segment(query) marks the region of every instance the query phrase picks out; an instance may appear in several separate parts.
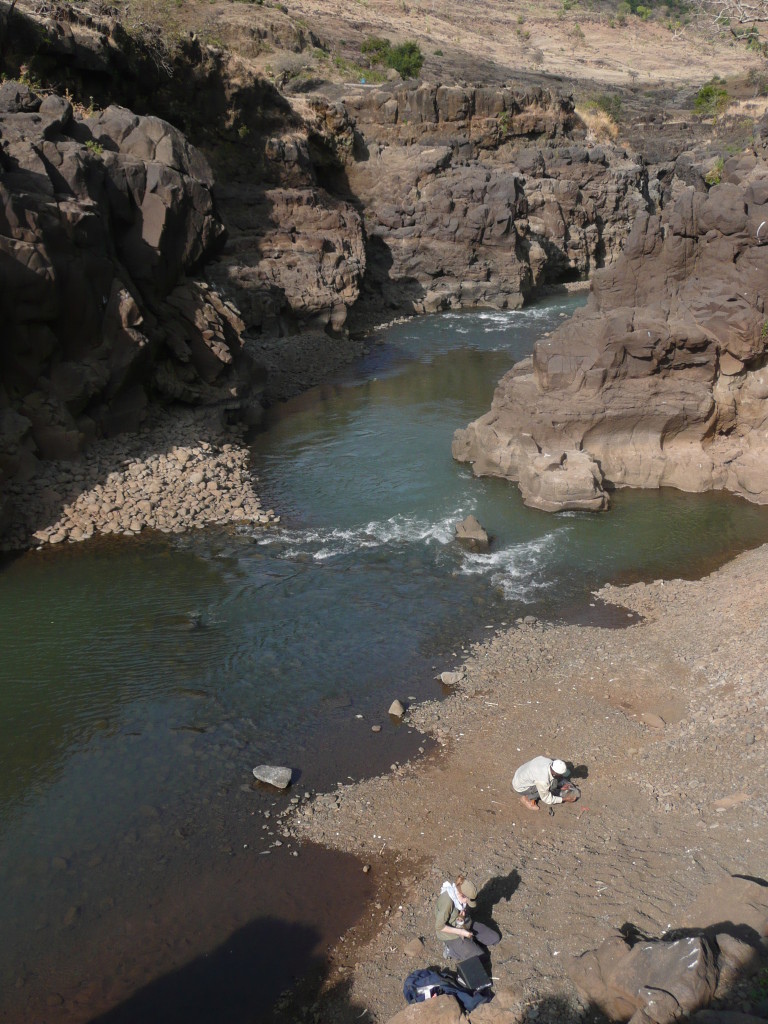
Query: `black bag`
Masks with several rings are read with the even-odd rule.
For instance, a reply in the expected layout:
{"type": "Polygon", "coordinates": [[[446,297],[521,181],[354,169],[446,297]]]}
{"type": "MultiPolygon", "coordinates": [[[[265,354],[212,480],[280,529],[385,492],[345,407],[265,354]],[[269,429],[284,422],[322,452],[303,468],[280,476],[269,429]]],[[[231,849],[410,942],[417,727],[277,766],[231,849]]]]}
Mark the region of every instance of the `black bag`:
{"type": "Polygon", "coordinates": [[[480,957],[474,956],[459,962],[457,968],[457,970],[460,981],[464,983],[467,988],[473,992],[485,992],[490,989],[492,985],[492,981],[480,957]]]}

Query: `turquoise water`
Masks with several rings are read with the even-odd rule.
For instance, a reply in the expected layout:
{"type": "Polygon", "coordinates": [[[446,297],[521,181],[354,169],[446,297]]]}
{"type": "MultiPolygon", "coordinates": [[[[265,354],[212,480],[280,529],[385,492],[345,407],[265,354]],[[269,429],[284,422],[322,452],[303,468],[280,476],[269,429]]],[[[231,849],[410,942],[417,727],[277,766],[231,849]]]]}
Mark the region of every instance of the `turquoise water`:
{"type": "Polygon", "coordinates": [[[484,629],[529,613],[556,618],[588,602],[590,592],[607,580],[682,575],[710,567],[725,555],[768,540],[768,511],[724,495],[620,492],[610,513],[549,515],[524,508],[516,487],[500,480],[477,480],[450,456],[451,433],[488,409],[497,379],[582,300],[568,297],[517,312],[449,314],[410,321],[375,335],[368,356],[345,376],[275,410],[268,429],[253,441],[253,463],[265,501],[282,515],[280,528],[199,531],[174,539],[144,535],[28,554],[4,565],[0,578],[0,885],[4,895],[0,934],[0,1007],[8,1020],[30,1020],[41,1005],[48,1020],[86,1020],[210,950],[259,915],[279,916],[306,863],[271,847],[259,812],[283,806],[288,797],[250,791],[251,767],[262,762],[291,764],[301,792],[385,769],[393,760],[413,754],[421,739],[387,720],[390,700],[436,696],[436,672],[456,665],[463,643],[484,629]],[[452,541],[454,525],[472,511],[495,538],[489,554],[466,553],[452,541]],[[71,996],[84,957],[93,965],[95,991],[80,1005],[71,996]],[[233,877],[242,888],[233,906],[229,900],[233,877]],[[48,1005],[51,990],[63,999],[48,1005]]]}

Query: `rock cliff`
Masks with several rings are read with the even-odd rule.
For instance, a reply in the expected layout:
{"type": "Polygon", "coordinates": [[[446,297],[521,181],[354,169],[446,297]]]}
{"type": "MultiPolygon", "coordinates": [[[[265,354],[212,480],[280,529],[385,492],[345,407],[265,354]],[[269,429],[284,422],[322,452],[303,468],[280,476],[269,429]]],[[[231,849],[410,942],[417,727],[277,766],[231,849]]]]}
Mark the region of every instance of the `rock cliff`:
{"type": "MultiPolygon", "coordinates": [[[[532,357],[516,365],[499,383],[490,412],[454,436],[454,457],[473,463],[476,474],[500,475],[519,482],[527,503],[544,509],[605,507],[610,488],[674,486],[690,492],[724,488],[757,502],[768,502],[766,430],[768,386],[765,286],[768,274],[768,164],[760,148],[726,160],[720,183],[708,187],[700,173],[687,185],[682,173],[673,177],[669,201],[655,213],[639,213],[620,258],[594,275],[588,306],[550,337],[538,341],[532,357]],[[587,463],[589,470],[576,485],[568,466],[587,463]]],[[[690,178],[690,160],[681,170],[690,178]]]]}
{"type": "MultiPolygon", "coordinates": [[[[471,306],[516,307],[551,283],[583,279],[616,260],[633,223],[653,223],[670,187],[624,148],[590,143],[570,96],[540,87],[487,87],[394,80],[377,87],[328,85],[287,98],[237,60],[192,38],[179,47],[172,70],[147,39],[142,50],[118,22],[104,15],[81,19],[76,11],[40,17],[27,7],[4,26],[4,41],[16,56],[33,49],[51,78],[64,64],[79,96],[92,89],[98,98],[88,109],[54,92],[6,82],[0,100],[0,250],[5,270],[0,299],[7,329],[0,353],[0,471],[11,477],[34,473],[37,460],[75,456],[92,439],[138,427],[154,403],[247,408],[306,387],[356,351],[348,335],[397,315],[471,306]]],[[[590,464],[570,456],[568,479],[599,480],[590,464]]],[[[563,460],[551,464],[541,506],[560,488],[563,460]]]]}
{"type": "Polygon", "coordinates": [[[647,205],[645,168],[622,150],[587,144],[571,98],[542,89],[519,90],[395,83],[385,88],[350,94],[342,101],[358,136],[356,158],[345,165],[347,185],[365,208],[369,261],[362,294],[367,315],[376,310],[428,312],[465,306],[518,307],[546,283],[583,278],[617,254],[634,216],[647,205]]]}
{"type": "Polygon", "coordinates": [[[239,404],[254,381],[254,369],[242,346],[242,324],[235,308],[205,282],[191,277],[220,247],[226,230],[213,208],[210,170],[205,160],[172,125],[152,117],[140,117],[121,107],[112,107],[91,116],[77,116],[68,100],[56,95],[41,97],[23,85],[7,81],[0,88],[0,259],[2,266],[0,309],[4,326],[0,358],[0,470],[10,476],[33,473],[37,459],[72,458],[93,438],[139,427],[150,400],[239,404]]]}

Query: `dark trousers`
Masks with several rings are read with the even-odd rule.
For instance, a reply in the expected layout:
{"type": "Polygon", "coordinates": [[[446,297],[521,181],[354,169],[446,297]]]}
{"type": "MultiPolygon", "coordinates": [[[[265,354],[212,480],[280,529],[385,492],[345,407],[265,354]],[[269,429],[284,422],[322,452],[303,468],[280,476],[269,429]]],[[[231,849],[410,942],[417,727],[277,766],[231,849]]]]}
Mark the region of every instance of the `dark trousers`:
{"type": "Polygon", "coordinates": [[[462,961],[474,956],[481,956],[486,953],[486,947],[492,946],[500,942],[500,935],[490,927],[478,922],[472,922],[471,928],[474,938],[459,937],[445,942],[449,954],[452,958],[462,961]]]}

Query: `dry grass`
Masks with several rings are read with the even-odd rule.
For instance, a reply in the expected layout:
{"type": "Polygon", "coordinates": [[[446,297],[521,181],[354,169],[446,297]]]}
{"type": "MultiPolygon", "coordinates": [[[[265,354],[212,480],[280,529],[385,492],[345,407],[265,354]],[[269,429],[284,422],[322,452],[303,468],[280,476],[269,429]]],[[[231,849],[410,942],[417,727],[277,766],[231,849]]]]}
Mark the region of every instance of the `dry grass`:
{"type": "Polygon", "coordinates": [[[742,117],[747,117],[755,120],[759,119],[768,112],[768,97],[757,97],[753,99],[735,101],[728,106],[725,112],[725,116],[742,117]]]}
{"type": "Polygon", "coordinates": [[[588,140],[595,143],[610,142],[615,142],[619,134],[619,128],[615,121],[603,110],[592,108],[583,109],[577,108],[576,112],[586,126],[588,134],[588,140]]]}

